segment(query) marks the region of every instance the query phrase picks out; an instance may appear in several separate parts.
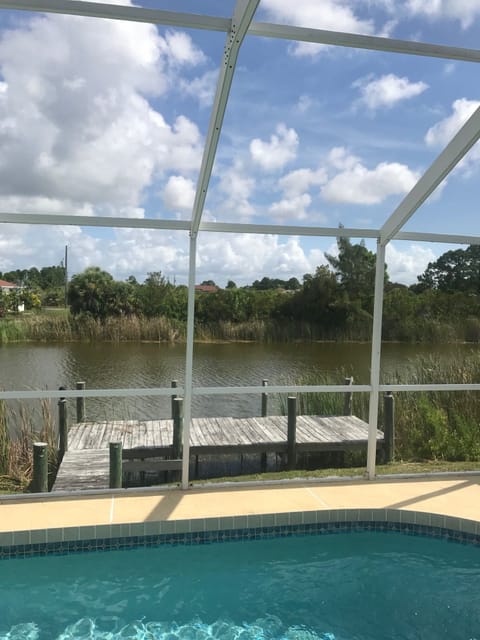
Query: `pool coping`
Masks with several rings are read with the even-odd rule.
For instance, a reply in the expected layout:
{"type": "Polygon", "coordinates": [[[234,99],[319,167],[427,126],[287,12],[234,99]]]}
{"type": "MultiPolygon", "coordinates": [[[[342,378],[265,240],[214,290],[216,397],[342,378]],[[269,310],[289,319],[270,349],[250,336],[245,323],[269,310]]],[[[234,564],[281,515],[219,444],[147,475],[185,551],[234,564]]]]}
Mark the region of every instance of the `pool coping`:
{"type": "Polygon", "coordinates": [[[401,527],[414,528],[418,535],[432,535],[458,539],[476,544],[480,538],[480,472],[441,472],[437,474],[417,474],[381,476],[372,482],[358,476],[227,483],[208,483],[191,487],[188,491],[181,491],[178,486],[146,487],[128,489],[0,496],[0,558],[17,556],[102,549],[128,545],[134,540],[136,545],[161,544],[175,536],[185,544],[189,537],[231,536],[238,532],[265,530],[272,528],[283,535],[283,528],[314,526],[320,529],[353,526],[401,527]]]}
{"type": "Polygon", "coordinates": [[[255,515],[233,516],[179,520],[57,528],[0,533],[0,560],[36,557],[50,555],[67,555],[72,553],[116,550],[165,545],[200,544],[293,536],[364,532],[368,531],[401,533],[416,536],[425,536],[480,547],[480,522],[468,519],[423,512],[394,509],[363,509],[333,509],[313,511],[301,511],[255,515]]]}

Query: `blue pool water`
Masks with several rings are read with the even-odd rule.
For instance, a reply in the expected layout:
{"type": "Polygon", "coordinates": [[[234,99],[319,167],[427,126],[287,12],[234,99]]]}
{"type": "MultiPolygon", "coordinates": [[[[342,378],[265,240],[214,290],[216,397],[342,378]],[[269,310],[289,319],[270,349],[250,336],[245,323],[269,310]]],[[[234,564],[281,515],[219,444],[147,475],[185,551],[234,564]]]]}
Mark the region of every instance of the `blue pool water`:
{"type": "Polygon", "coordinates": [[[172,546],[1,561],[0,566],[0,640],[126,640],[278,640],[381,640],[385,639],[458,640],[480,639],[480,548],[441,540],[390,533],[363,533],[281,538],[185,546],[172,546]]]}

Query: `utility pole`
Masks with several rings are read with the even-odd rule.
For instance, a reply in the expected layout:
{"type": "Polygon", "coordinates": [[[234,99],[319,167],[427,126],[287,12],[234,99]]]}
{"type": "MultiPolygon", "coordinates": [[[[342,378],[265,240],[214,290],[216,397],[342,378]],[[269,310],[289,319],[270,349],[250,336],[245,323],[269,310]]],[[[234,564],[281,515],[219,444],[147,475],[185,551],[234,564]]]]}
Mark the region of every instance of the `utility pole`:
{"type": "Polygon", "coordinates": [[[64,301],[64,305],[66,309],[68,305],[68,247],[69,246],[65,245],[65,249],[64,270],[65,281],[64,284],[65,290],[64,301]]]}

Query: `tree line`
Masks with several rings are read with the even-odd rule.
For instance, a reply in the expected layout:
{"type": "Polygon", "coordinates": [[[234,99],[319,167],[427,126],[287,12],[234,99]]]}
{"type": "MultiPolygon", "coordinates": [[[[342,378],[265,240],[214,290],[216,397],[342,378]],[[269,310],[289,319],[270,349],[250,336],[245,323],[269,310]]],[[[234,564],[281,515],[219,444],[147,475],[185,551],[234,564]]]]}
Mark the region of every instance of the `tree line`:
{"type": "MultiPolygon", "coordinates": [[[[230,279],[225,289],[217,288],[206,292],[196,291],[196,320],[197,327],[211,327],[228,324],[234,326],[262,323],[269,331],[292,338],[369,340],[372,326],[375,270],[375,254],[367,249],[363,242],[353,243],[347,238],[339,237],[337,255],[326,254],[328,265],[319,266],[313,274],[305,274],[301,282],[295,278],[285,280],[265,277],[241,288],[230,279]]],[[[480,247],[472,246],[447,252],[431,263],[411,287],[391,282],[386,267],[383,325],[383,337],[387,340],[416,341],[480,340],[480,247]]],[[[78,320],[83,316],[102,321],[112,317],[133,316],[149,318],[162,317],[177,322],[185,322],[187,315],[187,286],[172,284],[160,271],[151,273],[140,283],[132,275],[125,281],[115,280],[111,274],[96,267],[90,267],[71,278],[68,289],[68,300],[72,316],[78,320]]],[[[63,295],[63,266],[22,271],[22,281],[28,289],[38,292],[42,301],[47,299],[46,293],[57,289],[60,301],[63,295]]],[[[0,274],[0,278],[18,281],[11,273],[0,274]]],[[[214,285],[214,281],[203,281],[204,285],[214,285]]]]}

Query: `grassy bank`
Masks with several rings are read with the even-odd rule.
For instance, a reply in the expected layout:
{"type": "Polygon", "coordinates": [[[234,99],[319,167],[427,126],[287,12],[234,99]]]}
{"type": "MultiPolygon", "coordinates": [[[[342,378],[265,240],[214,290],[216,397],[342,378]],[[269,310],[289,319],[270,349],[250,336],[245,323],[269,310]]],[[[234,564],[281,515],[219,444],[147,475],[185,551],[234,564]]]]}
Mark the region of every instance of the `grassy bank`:
{"type": "MultiPolygon", "coordinates": [[[[283,471],[217,478],[206,481],[196,480],[191,484],[198,485],[209,483],[271,481],[318,478],[319,479],[332,478],[363,477],[365,473],[365,466],[360,467],[333,467],[311,470],[305,470],[283,471]]],[[[476,462],[453,462],[436,460],[434,461],[412,462],[396,462],[384,465],[377,465],[376,470],[377,476],[386,476],[394,474],[419,474],[474,471],[480,472],[480,464],[476,462]]]]}
{"type": "Polygon", "coordinates": [[[58,313],[24,314],[0,319],[0,343],[31,341],[48,342],[95,341],[115,342],[134,341],[180,342],[185,340],[186,323],[168,319],[164,317],[148,318],[136,316],[111,317],[102,321],[88,316],[80,317],[71,317],[68,312],[58,313]]]}
{"type": "MultiPolygon", "coordinates": [[[[35,341],[44,342],[98,341],[115,342],[131,341],[186,342],[186,322],[164,316],[148,317],[139,315],[111,316],[102,320],[87,316],[71,316],[67,309],[50,309],[39,312],[29,312],[0,318],[0,343],[35,341]]],[[[253,318],[242,322],[219,321],[200,323],[197,318],[195,329],[195,339],[199,341],[251,341],[265,343],[283,343],[299,341],[369,341],[371,337],[371,322],[367,319],[363,325],[358,323],[345,327],[325,327],[318,323],[292,320],[288,318],[268,319],[253,318]]],[[[385,340],[408,342],[419,341],[433,343],[463,341],[470,336],[474,342],[479,340],[471,333],[458,330],[453,326],[432,321],[422,321],[415,331],[395,332],[384,331],[385,340]]]]}

